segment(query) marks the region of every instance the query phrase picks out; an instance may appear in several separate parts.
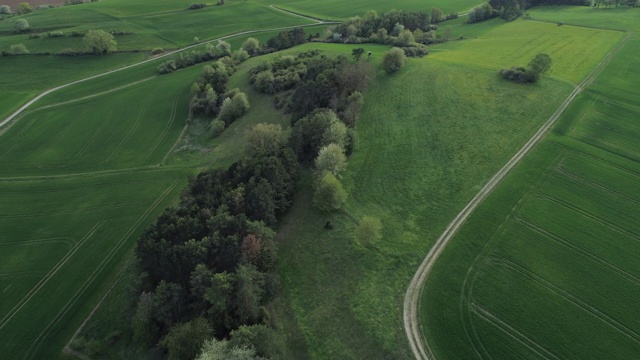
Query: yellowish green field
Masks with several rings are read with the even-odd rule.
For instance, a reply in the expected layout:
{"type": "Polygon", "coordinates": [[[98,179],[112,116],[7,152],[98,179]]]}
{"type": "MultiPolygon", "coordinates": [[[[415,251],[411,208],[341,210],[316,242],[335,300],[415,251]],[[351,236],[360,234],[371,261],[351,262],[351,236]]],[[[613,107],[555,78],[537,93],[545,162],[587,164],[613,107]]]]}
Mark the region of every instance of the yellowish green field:
{"type": "MultiPolygon", "coordinates": [[[[431,58],[448,62],[464,64],[470,66],[497,70],[514,66],[526,66],[535,55],[542,52],[547,53],[554,60],[550,76],[569,81],[578,84],[608,52],[614,44],[621,40],[626,35],[622,32],[564,25],[559,27],[556,23],[525,20],[519,19],[512,22],[502,24],[469,39],[435,46],[431,58]]],[[[466,32],[472,34],[475,24],[468,25],[464,24],[454,30],[462,34],[466,32]]]]}

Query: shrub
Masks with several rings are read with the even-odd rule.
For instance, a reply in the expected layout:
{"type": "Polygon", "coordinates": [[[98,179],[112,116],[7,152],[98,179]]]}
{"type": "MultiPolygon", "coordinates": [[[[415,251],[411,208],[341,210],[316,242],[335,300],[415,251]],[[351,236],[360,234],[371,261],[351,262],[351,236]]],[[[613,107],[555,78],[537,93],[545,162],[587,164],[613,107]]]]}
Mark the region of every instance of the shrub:
{"type": "Polygon", "coordinates": [[[14,24],[14,28],[16,32],[25,32],[30,31],[30,26],[27,20],[23,19],[18,19],[14,24]]]}
{"type": "Polygon", "coordinates": [[[68,48],[66,49],[64,49],[57,53],[56,54],[56,55],[61,56],[78,56],[86,54],[83,51],[79,50],[75,50],[68,48]]]}
{"type": "Polygon", "coordinates": [[[319,210],[328,212],[338,210],[343,206],[347,198],[347,194],[339,180],[332,174],[328,172],[323,172],[317,182],[313,198],[313,203],[319,210]]]}
{"type": "Polygon", "coordinates": [[[84,36],[83,40],[85,44],[89,49],[92,53],[100,55],[101,54],[107,54],[115,52],[117,44],[112,34],[110,34],[102,30],[91,30],[84,36]]]}
{"type": "Polygon", "coordinates": [[[29,34],[29,39],[36,39],[41,38],[41,34],[37,33],[32,33],[34,34],[29,34]]]}
{"type": "Polygon", "coordinates": [[[6,5],[0,5],[0,14],[12,15],[11,14],[11,10],[10,6],[6,5]]]}
{"type": "Polygon", "coordinates": [[[263,151],[266,152],[273,152],[285,146],[287,140],[285,132],[279,124],[274,124],[260,123],[262,124],[257,124],[250,130],[246,133],[245,138],[247,144],[246,148],[247,154],[252,155],[263,151]]]}
{"type": "Polygon", "coordinates": [[[10,54],[15,55],[21,55],[28,54],[29,52],[25,45],[21,44],[10,45],[10,51],[9,49],[10,54]]]}
{"type": "Polygon", "coordinates": [[[195,4],[191,4],[188,8],[190,10],[196,10],[201,9],[207,6],[203,3],[193,3],[195,4]]]}
{"type": "Polygon", "coordinates": [[[424,45],[420,44],[415,45],[403,48],[404,54],[408,57],[423,57],[428,54],[428,47],[424,45]]]}
{"type": "Polygon", "coordinates": [[[72,31],[71,34],[72,37],[81,37],[85,35],[86,34],[78,31],[72,31]]]}
{"type": "Polygon", "coordinates": [[[154,55],[158,55],[164,52],[164,49],[162,48],[159,47],[152,49],[151,54],[154,55]]]}
{"type": "Polygon", "coordinates": [[[368,216],[364,216],[360,221],[358,225],[355,230],[355,239],[359,244],[365,245],[378,240],[381,238],[381,232],[382,226],[380,220],[374,217],[368,216]]]}
{"type": "Polygon", "coordinates": [[[248,110],[250,106],[246,94],[240,92],[230,97],[225,98],[220,109],[219,119],[223,121],[228,125],[237,119],[241,116],[248,110]]]}
{"type": "Polygon", "coordinates": [[[224,130],[225,128],[225,122],[221,120],[216,118],[217,119],[213,119],[209,126],[209,129],[212,136],[215,137],[219,136],[224,130]]]}
{"type": "Polygon", "coordinates": [[[63,32],[59,31],[55,31],[51,32],[48,32],[47,35],[50,38],[63,37],[65,36],[63,32]]]}
{"type": "Polygon", "coordinates": [[[392,74],[400,70],[404,66],[406,61],[406,57],[404,51],[399,48],[395,47],[390,50],[384,54],[383,59],[383,68],[388,74],[392,74]]]}
{"type": "Polygon", "coordinates": [[[343,147],[337,144],[330,144],[322,148],[321,148],[315,161],[315,166],[319,173],[328,172],[338,177],[346,168],[347,164],[347,160],[344,149],[343,147]]]}
{"type": "Polygon", "coordinates": [[[33,12],[35,9],[29,3],[23,2],[24,3],[20,3],[18,8],[17,11],[18,14],[21,15],[27,14],[33,12]]]}
{"type": "Polygon", "coordinates": [[[252,37],[249,37],[244,41],[242,45],[242,49],[246,51],[249,55],[254,55],[260,52],[260,45],[258,40],[252,37]]]}

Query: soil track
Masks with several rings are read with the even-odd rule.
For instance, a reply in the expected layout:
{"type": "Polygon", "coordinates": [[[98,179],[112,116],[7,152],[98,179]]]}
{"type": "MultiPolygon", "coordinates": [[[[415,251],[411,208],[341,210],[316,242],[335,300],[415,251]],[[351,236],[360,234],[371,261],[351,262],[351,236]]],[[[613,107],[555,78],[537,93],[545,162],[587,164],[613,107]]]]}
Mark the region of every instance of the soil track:
{"type": "Polygon", "coordinates": [[[410,283],[405,295],[403,320],[410,346],[415,358],[419,360],[432,360],[436,357],[422,333],[418,319],[422,290],[431,270],[446,246],[457,232],[483,200],[494,190],[501,181],[546,134],[570,104],[600,73],[611,60],[617,51],[625,44],[632,34],[630,32],[617,46],[612,49],[594,69],[574,90],[555,112],[532,137],[485,185],[452,221],[427,254],[410,283]]]}

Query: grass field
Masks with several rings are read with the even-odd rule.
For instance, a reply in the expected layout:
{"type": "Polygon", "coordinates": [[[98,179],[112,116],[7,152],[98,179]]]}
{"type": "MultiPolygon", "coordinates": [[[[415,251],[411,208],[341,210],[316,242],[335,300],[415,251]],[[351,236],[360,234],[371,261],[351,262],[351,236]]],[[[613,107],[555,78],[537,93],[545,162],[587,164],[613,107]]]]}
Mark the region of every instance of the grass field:
{"type": "MultiPolygon", "coordinates": [[[[284,302],[289,302],[294,314],[294,323],[299,326],[312,359],[409,358],[402,322],[402,301],[405,288],[423,255],[452,217],[492,173],[496,171],[554,110],[572,89],[567,82],[547,79],[533,88],[503,82],[494,72],[427,57],[423,59],[412,59],[401,73],[390,77],[381,72],[368,93],[358,127],[358,141],[343,180],[350,194],[345,213],[327,216],[313,210],[308,196],[301,195],[280,229],[281,272],[285,289],[284,302]],[[383,239],[378,243],[363,247],[354,242],[352,233],[356,220],[365,215],[380,217],[383,225],[383,239]],[[334,224],[334,231],[323,230],[327,218],[334,224]]],[[[377,65],[382,51],[376,50],[373,57],[377,65]]],[[[335,50],[351,47],[332,45],[335,50]]]]}
{"type": "Polygon", "coordinates": [[[118,50],[150,50],[156,47],[168,49],[177,48],[193,43],[195,37],[202,41],[245,30],[275,28],[307,24],[311,21],[285,13],[253,1],[230,2],[222,6],[212,6],[196,11],[186,9],[191,2],[161,2],[159,6],[150,6],[148,2],[135,2],[129,6],[122,6],[125,2],[118,0],[111,0],[102,2],[44,10],[13,18],[0,22],[0,49],[4,50],[17,43],[22,43],[33,53],[50,52],[54,53],[67,48],[81,50],[85,48],[81,36],[75,37],[71,36],[72,32],[84,33],[89,30],[95,29],[125,31],[133,34],[117,36],[118,50]],[[13,34],[14,21],[23,17],[29,22],[33,33],[42,33],[42,38],[30,40],[27,34],[13,34]],[[66,37],[50,38],[45,34],[50,31],[62,31],[66,37]]]}
{"type": "MultiPolygon", "coordinates": [[[[633,302],[640,293],[640,269],[637,262],[640,229],[636,220],[639,211],[640,169],[637,139],[640,134],[640,91],[637,85],[640,74],[635,62],[640,52],[640,39],[634,35],[588,89],[578,97],[549,135],[508,177],[466,223],[438,261],[426,285],[422,305],[422,318],[426,338],[438,357],[443,359],[476,358],[520,358],[631,359],[640,356],[640,321],[633,302]]],[[[611,11],[577,8],[558,11],[554,8],[540,8],[531,12],[531,17],[594,27],[618,28],[633,24],[629,29],[637,31],[637,8],[611,11]]]]}
{"type": "Polygon", "coordinates": [[[391,9],[430,12],[433,7],[441,8],[446,14],[464,12],[482,3],[475,0],[451,0],[447,1],[439,0],[426,1],[420,0],[404,0],[400,1],[384,0],[367,0],[347,1],[331,0],[325,1],[303,0],[260,0],[264,3],[269,4],[274,4],[281,8],[321,18],[330,19],[344,19],[358,15],[362,15],[369,10],[374,10],[378,12],[383,12],[391,9]]]}

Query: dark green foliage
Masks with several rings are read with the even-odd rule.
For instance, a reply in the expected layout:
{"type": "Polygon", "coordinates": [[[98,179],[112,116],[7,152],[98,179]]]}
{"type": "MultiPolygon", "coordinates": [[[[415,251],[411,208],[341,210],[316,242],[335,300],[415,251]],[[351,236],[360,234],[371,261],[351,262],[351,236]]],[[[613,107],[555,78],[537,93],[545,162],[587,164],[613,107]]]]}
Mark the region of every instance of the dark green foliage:
{"type": "Polygon", "coordinates": [[[260,324],[248,326],[241,326],[237,329],[231,332],[231,338],[229,342],[231,347],[244,348],[251,348],[255,350],[256,355],[272,359],[280,359],[284,357],[285,353],[285,339],[275,331],[267,326],[260,324]]]}
{"type": "Polygon", "coordinates": [[[308,162],[314,160],[322,147],[328,145],[325,141],[325,133],[329,130],[332,123],[339,121],[335,113],[329,109],[316,109],[312,113],[296,122],[293,127],[291,132],[290,141],[292,147],[301,161],[308,162]]]}
{"type": "Polygon", "coordinates": [[[404,54],[408,57],[423,57],[429,54],[428,47],[424,46],[426,45],[418,44],[414,44],[414,45],[402,48],[404,52],[404,54]]]}
{"type": "Polygon", "coordinates": [[[502,69],[499,74],[506,80],[522,83],[534,83],[538,81],[540,76],[548,72],[551,68],[552,60],[550,56],[543,53],[538,54],[530,61],[528,69],[523,67],[514,67],[510,69],[502,69]]]}
{"type": "Polygon", "coordinates": [[[199,354],[203,343],[207,340],[211,338],[213,334],[213,330],[209,324],[205,319],[199,317],[188,322],[174,326],[160,344],[168,353],[167,360],[192,360],[199,354]]]}
{"type": "Polygon", "coordinates": [[[190,10],[196,10],[201,9],[206,7],[206,4],[202,3],[193,3],[195,4],[191,4],[188,8],[190,10]]]}
{"type": "Polygon", "coordinates": [[[356,59],[356,61],[360,60],[360,59],[365,52],[365,49],[363,48],[357,48],[352,50],[352,55],[355,61],[356,59]]]}
{"type": "Polygon", "coordinates": [[[133,325],[137,340],[152,344],[166,335],[162,343],[172,357],[171,348],[183,348],[186,340],[180,337],[189,332],[207,333],[205,327],[191,321],[198,317],[206,318],[218,337],[224,337],[240,325],[257,323],[261,319],[260,306],[274,294],[276,281],[273,273],[276,256],[274,233],[269,227],[275,225],[278,216],[291,207],[297,172],[297,162],[291,150],[281,149],[274,152],[257,152],[252,156],[234,164],[228,169],[220,169],[203,172],[191,181],[178,206],[167,209],[139,239],[135,251],[139,264],[141,292],[133,325]],[[185,323],[175,328],[176,323],[185,323]]]}
{"type": "Polygon", "coordinates": [[[300,28],[294,28],[294,29],[286,31],[281,32],[274,36],[268,39],[266,43],[266,49],[263,50],[264,53],[268,53],[285,49],[298,45],[303,44],[307,41],[306,36],[304,29],[300,28]]]}
{"type": "Polygon", "coordinates": [[[418,29],[425,31],[429,30],[431,15],[425,12],[410,12],[402,10],[391,10],[380,15],[374,12],[367,12],[364,16],[351,18],[347,21],[336,26],[334,33],[339,34],[338,39],[347,39],[348,42],[373,42],[373,38],[380,30],[384,29],[388,34],[392,33],[398,24],[409,30],[414,31],[418,29]]]}

